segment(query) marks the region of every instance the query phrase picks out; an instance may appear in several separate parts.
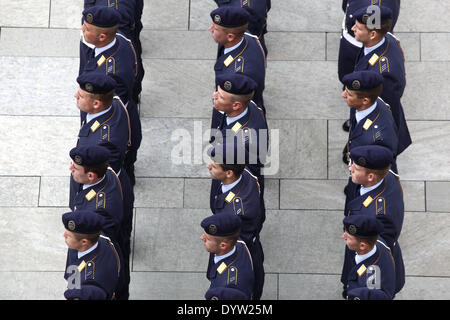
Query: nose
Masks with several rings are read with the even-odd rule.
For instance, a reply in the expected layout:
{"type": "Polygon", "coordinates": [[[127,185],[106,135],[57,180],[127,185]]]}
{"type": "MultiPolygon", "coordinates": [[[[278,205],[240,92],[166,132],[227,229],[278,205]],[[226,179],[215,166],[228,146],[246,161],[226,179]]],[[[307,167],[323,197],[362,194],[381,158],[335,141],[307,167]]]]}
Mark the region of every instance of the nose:
{"type": "Polygon", "coordinates": [[[344,99],[347,97],[346,91],[344,90],[341,95],[344,99]]]}

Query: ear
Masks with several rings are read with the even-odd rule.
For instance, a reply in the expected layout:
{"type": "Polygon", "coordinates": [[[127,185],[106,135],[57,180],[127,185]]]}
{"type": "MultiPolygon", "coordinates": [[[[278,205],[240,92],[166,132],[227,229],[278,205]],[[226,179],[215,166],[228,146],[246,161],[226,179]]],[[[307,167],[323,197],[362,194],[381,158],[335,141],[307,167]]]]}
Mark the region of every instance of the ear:
{"type": "Polygon", "coordinates": [[[363,101],[363,105],[367,105],[367,107],[370,103],[370,99],[368,97],[364,97],[362,103],[363,101]]]}
{"type": "Polygon", "coordinates": [[[234,172],[232,170],[228,170],[225,172],[227,179],[228,177],[228,179],[233,177],[234,176],[234,172]]]}
{"type": "Polygon", "coordinates": [[[93,99],[93,106],[94,110],[102,109],[103,107],[103,102],[102,104],[101,100],[97,99],[93,99]]]}
{"type": "Polygon", "coordinates": [[[373,173],[371,171],[368,175],[368,180],[371,182],[375,181],[376,177],[377,176],[373,173]]]}
{"type": "Polygon", "coordinates": [[[376,39],[378,35],[377,31],[373,30],[369,30],[369,36],[370,40],[372,40],[376,39]]]}
{"type": "Polygon", "coordinates": [[[108,37],[107,36],[105,33],[100,33],[98,36],[98,40],[101,42],[105,41],[108,37]]]}
{"type": "Polygon", "coordinates": [[[228,32],[227,37],[228,42],[231,42],[235,40],[236,38],[235,34],[231,33],[229,33],[228,32]]]}
{"type": "Polygon", "coordinates": [[[87,176],[90,182],[93,182],[89,184],[92,184],[97,178],[97,174],[93,172],[89,171],[88,174],[88,176],[87,176]]]}
{"type": "Polygon", "coordinates": [[[243,107],[243,106],[242,102],[238,101],[234,101],[236,102],[233,102],[233,107],[232,105],[233,111],[237,111],[242,109],[243,107]]]}

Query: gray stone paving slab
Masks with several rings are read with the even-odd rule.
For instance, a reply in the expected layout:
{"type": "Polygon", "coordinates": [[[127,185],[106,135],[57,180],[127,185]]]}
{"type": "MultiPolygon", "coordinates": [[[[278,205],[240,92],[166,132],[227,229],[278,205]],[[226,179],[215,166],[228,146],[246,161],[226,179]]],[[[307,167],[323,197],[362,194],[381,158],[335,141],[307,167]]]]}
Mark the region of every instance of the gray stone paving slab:
{"type": "Polygon", "coordinates": [[[450,278],[436,277],[406,277],[405,287],[396,295],[396,300],[450,300],[450,293],[448,289],[450,285],[450,278]]]}
{"type": "Polygon", "coordinates": [[[2,252],[2,258],[0,261],[0,271],[7,271],[11,272],[22,271],[32,272],[39,271],[57,271],[61,272],[65,270],[67,247],[64,241],[63,233],[64,227],[61,220],[61,215],[65,212],[60,209],[52,208],[35,208],[9,207],[7,208],[0,208],[0,232],[2,235],[2,240],[0,244],[0,252],[2,252]]]}
{"type": "Polygon", "coordinates": [[[340,281],[340,275],[314,274],[280,274],[279,279],[279,286],[280,290],[279,295],[279,300],[341,300],[342,285],[340,281]]]}
{"type": "Polygon", "coordinates": [[[217,8],[217,4],[212,0],[190,0],[190,11],[189,30],[208,30],[209,26],[212,24],[212,20],[210,16],[211,11],[217,8]]]}
{"type": "Polygon", "coordinates": [[[155,30],[187,30],[189,22],[189,0],[153,0],[145,3],[142,21],[144,28],[155,30]]]}
{"type": "Polygon", "coordinates": [[[23,207],[35,207],[38,205],[39,185],[40,181],[39,177],[14,177],[0,176],[0,206],[5,207],[14,207],[18,206],[23,207]]]}
{"type": "Polygon", "coordinates": [[[450,3],[446,1],[433,0],[425,2],[418,0],[409,0],[401,2],[400,14],[396,26],[396,31],[409,32],[447,32],[450,28],[450,22],[446,19],[436,19],[436,13],[443,12],[448,12],[450,9],[450,3]]]}
{"type": "Polygon", "coordinates": [[[42,116],[46,115],[57,116],[61,115],[79,117],[79,111],[76,106],[76,102],[74,95],[78,87],[76,80],[80,61],[76,58],[34,57],[0,57],[0,64],[2,67],[0,71],[0,77],[2,80],[2,86],[0,86],[0,96],[2,97],[0,111],[0,115],[37,115],[42,116]],[[13,94],[18,91],[21,94],[13,94]]]}
{"type": "MultiPolygon", "coordinates": [[[[31,57],[35,56],[42,57],[79,57],[79,46],[80,32],[79,30],[36,28],[2,28],[1,35],[2,46],[0,48],[0,56],[14,56],[31,57]]],[[[47,67],[51,68],[55,66],[51,62],[47,67]]],[[[44,65],[40,64],[40,67],[45,67],[44,65]]]]}
{"type": "Polygon", "coordinates": [[[280,186],[280,209],[313,209],[336,210],[343,210],[345,201],[345,197],[343,193],[343,189],[346,184],[347,180],[283,180],[282,178],[280,186]]]}
{"type": "Polygon", "coordinates": [[[265,259],[264,263],[266,272],[275,273],[334,273],[342,267],[345,244],[341,238],[342,232],[342,211],[325,211],[277,210],[267,210],[265,223],[261,233],[261,241],[265,255],[265,259]],[[325,251],[327,253],[326,262],[323,257],[325,251]]]}
{"type": "Polygon", "coordinates": [[[283,61],[298,60],[306,61],[311,60],[325,60],[326,37],[325,33],[307,32],[308,33],[300,32],[269,32],[265,37],[265,41],[272,44],[271,49],[268,55],[268,64],[272,60],[281,60],[283,61]]]}
{"type": "Polygon", "coordinates": [[[266,84],[264,92],[264,101],[267,112],[267,119],[344,119],[347,115],[348,110],[346,108],[345,102],[341,97],[342,87],[333,75],[337,74],[337,68],[335,62],[321,61],[270,61],[267,66],[266,79],[266,84]],[[321,85],[311,85],[313,82],[321,85]]]}
{"type": "Polygon", "coordinates": [[[340,5],[333,1],[320,2],[312,0],[299,1],[295,0],[287,0],[280,2],[274,2],[268,16],[268,31],[308,31],[313,32],[334,31],[339,30],[344,14],[340,8],[340,5]]]}
{"type": "Polygon", "coordinates": [[[400,174],[402,179],[411,180],[450,180],[450,170],[446,169],[450,167],[450,146],[448,143],[448,138],[450,133],[450,129],[447,121],[409,121],[408,125],[413,138],[413,144],[399,156],[397,162],[400,174]],[[429,157],[439,149],[439,156],[429,157]],[[435,170],[435,168],[444,168],[441,170],[435,170]]]}
{"type": "Polygon", "coordinates": [[[76,144],[76,139],[78,132],[79,124],[79,120],[75,118],[53,117],[0,116],[0,126],[3,139],[0,140],[0,150],[8,150],[8,157],[4,157],[2,165],[0,168],[0,175],[35,176],[63,176],[67,174],[70,161],[69,152],[76,144]]]}
{"type": "MultiPolygon", "coordinates": [[[[162,59],[202,60],[213,60],[217,53],[217,45],[212,38],[209,31],[188,31],[158,30],[151,30],[143,29],[140,36],[143,47],[143,58],[162,59]]],[[[211,68],[210,72],[214,72],[211,68]]]]}
{"type": "Polygon", "coordinates": [[[406,275],[415,276],[450,277],[450,272],[447,266],[450,256],[449,252],[441,249],[448,247],[449,243],[450,227],[450,215],[446,212],[405,212],[405,216],[401,235],[399,242],[401,246],[405,267],[406,275]],[[439,235],[438,237],[433,235],[439,235]]]}
{"type": "Polygon", "coordinates": [[[450,69],[450,62],[435,61],[437,62],[410,62],[405,64],[407,84],[403,95],[402,102],[405,114],[407,120],[450,120],[450,107],[449,109],[450,94],[449,90],[437,90],[450,82],[450,76],[448,72],[442,72],[450,69]]]}
{"type": "Polygon", "coordinates": [[[133,267],[133,271],[203,271],[208,262],[209,255],[204,247],[200,237],[203,233],[203,229],[200,226],[201,221],[206,217],[211,215],[210,210],[204,209],[159,209],[137,208],[135,221],[135,234],[133,267]],[[176,232],[169,231],[175,228],[176,232]]]}
{"type": "Polygon", "coordinates": [[[421,45],[421,53],[423,61],[450,61],[450,54],[447,49],[447,45],[450,40],[450,33],[421,33],[421,39],[420,37],[421,45]]]}
{"type": "Polygon", "coordinates": [[[206,276],[206,264],[204,272],[131,272],[130,293],[130,300],[204,300],[204,295],[209,287],[209,282],[206,276]],[[177,283],[175,291],[174,289],[174,284],[177,283]]]}
{"type": "Polygon", "coordinates": [[[64,300],[64,292],[67,286],[63,271],[51,272],[35,272],[31,271],[27,272],[13,271],[0,271],[0,281],[2,284],[2,289],[0,292],[0,300],[64,300]]]}
{"type": "Polygon", "coordinates": [[[139,178],[136,180],[135,191],[135,199],[134,206],[137,207],[182,208],[183,206],[183,194],[184,192],[183,179],[167,178],[139,178]]]}
{"type": "Polygon", "coordinates": [[[68,207],[69,202],[70,182],[70,174],[69,170],[70,158],[67,163],[67,176],[59,177],[55,177],[45,176],[40,178],[39,199],[39,206],[44,207],[68,207]]]}
{"type": "Polygon", "coordinates": [[[0,0],[0,6],[2,9],[0,12],[0,26],[27,27],[48,27],[49,21],[48,21],[50,5],[50,0],[43,0],[39,1],[29,0],[12,1],[4,0],[0,0]]]}
{"type": "Polygon", "coordinates": [[[142,85],[143,87],[141,109],[141,117],[176,117],[199,118],[206,118],[210,119],[213,105],[212,99],[212,95],[214,91],[214,81],[213,60],[204,60],[200,61],[192,60],[174,60],[144,59],[144,66],[146,73],[152,76],[144,78],[142,85]]]}
{"type": "Polygon", "coordinates": [[[449,196],[450,192],[450,182],[446,181],[426,181],[426,207],[428,211],[448,212],[450,208],[450,200],[449,196]]]}
{"type": "Polygon", "coordinates": [[[403,189],[404,203],[405,207],[405,211],[422,211],[422,212],[426,211],[425,198],[425,183],[422,181],[413,181],[401,180],[401,184],[403,189]]]}
{"type": "Polygon", "coordinates": [[[207,163],[202,159],[206,159],[209,163],[209,158],[206,153],[209,143],[209,136],[205,130],[210,127],[210,120],[167,118],[141,118],[143,138],[138,154],[138,159],[136,163],[136,175],[139,177],[208,177],[209,173],[204,166],[207,163]]]}
{"type": "Polygon", "coordinates": [[[326,178],[327,130],[327,125],[325,120],[268,120],[268,126],[270,130],[270,145],[277,144],[276,136],[272,130],[278,130],[279,154],[274,151],[270,154],[274,162],[270,164],[274,170],[279,167],[278,171],[273,173],[272,177],[291,178],[316,179],[326,178]],[[277,163],[277,157],[279,157],[279,162],[277,163]]]}
{"type": "Polygon", "coordinates": [[[70,2],[65,0],[51,0],[50,23],[50,28],[68,28],[79,29],[81,25],[81,20],[83,8],[83,2],[77,1],[70,2]]]}

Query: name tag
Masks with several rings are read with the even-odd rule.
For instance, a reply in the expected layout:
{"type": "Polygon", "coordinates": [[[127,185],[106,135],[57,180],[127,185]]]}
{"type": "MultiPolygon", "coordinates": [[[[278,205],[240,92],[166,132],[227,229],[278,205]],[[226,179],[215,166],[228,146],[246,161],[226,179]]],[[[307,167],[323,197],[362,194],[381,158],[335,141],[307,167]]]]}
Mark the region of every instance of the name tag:
{"type": "Polygon", "coordinates": [[[368,207],[373,200],[369,195],[363,203],[364,206],[367,207],[368,207]]]}
{"type": "Polygon", "coordinates": [[[364,130],[368,131],[367,130],[369,129],[373,122],[369,119],[367,119],[364,124],[363,126],[364,130]]]}
{"type": "Polygon", "coordinates": [[[83,260],[77,268],[80,273],[86,266],[86,262],[83,260]]]}
{"type": "Polygon", "coordinates": [[[232,128],[231,130],[236,134],[240,129],[242,126],[238,121],[232,128]]]}
{"type": "Polygon", "coordinates": [[[97,65],[100,66],[105,62],[106,58],[102,55],[100,59],[97,61],[97,65]]]}
{"type": "Polygon", "coordinates": [[[93,190],[92,190],[88,192],[85,197],[88,201],[91,201],[93,197],[94,198],[96,194],[97,193],[93,190]]]}
{"type": "Polygon", "coordinates": [[[357,272],[359,277],[360,277],[365,273],[367,269],[364,264],[357,270],[357,272]]]}
{"type": "Polygon", "coordinates": [[[90,129],[91,129],[92,132],[94,132],[100,127],[100,123],[96,120],[93,125],[92,125],[90,129]]]}
{"type": "Polygon", "coordinates": [[[229,192],[229,193],[225,199],[228,203],[232,203],[230,202],[234,199],[235,195],[233,192],[229,192]]]}
{"type": "Polygon", "coordinates": [[[230,54],[230,57],[229,55],[225,61],[224,60],[224,64],[227,68],[233,61],[233,58],[230,54]]]}
{"type": "Polygon", "coordinates": [[[372,66],[374,66],[378,60],[379,58],[380,57],[376,54],[373,54],[369,61],[369,64],[372,66]]]}
{"type": "Polygon", "coordinates": [[[227,265],[223,262],[222,262],[217,269],[217,272],[220,274],[222,274],[227,267],[227,265]]]}

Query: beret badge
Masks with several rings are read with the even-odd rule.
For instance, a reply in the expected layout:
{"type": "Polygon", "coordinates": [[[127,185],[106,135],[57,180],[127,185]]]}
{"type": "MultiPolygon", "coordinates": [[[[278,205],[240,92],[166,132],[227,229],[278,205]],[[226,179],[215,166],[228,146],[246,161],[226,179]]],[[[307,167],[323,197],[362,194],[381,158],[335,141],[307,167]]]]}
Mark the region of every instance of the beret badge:
{"type": "Polygon", "coordinates": [[[214,17],[214,23],[219,24],[221,23],[221,18],[219,14],[216,14],[214,17]]]}
{"type": "Polygon", "coordinates": [[[76,226],[74,221],[72,220],[71,219],[68,223],[68,229],[71,231],[75,230],[75,226],[76,226]]]}
{"type": "Polygon", "coordinates": [[[357,163],[358,165],[365,166],[367,163],[365,158],[364,157],[360,157],[359,159],[358,157],[357,163]]]}
{"type": "Polygon", "coordinates": [[[217,233],[217,229],[216,225],[212,224],[208,227],[208,229],[209,233],[213,235],[217,233]]]}
{"type": "Polygon", "coordinates": [[[86,83],[85,86],[86,91],[91,92],[93,92],[93,85],[90,83],[86,83]]]}
{"type": "Polygon", "coordinates": [[[356,90],[360,89],[361,85],[359,81],[360,80],[354,80],[352,83],[352,89],[356,90]]]}
{"type": "Polygon", "coordinates": [[[83,164],[82,163],[82,159],[81,156],[77,155],[75,155],[74,158],[74,162],[79,165],[83,164]]]}
{"type": "Polygon", "coordinates": [[[350,225],[348,228],[349,233],[353,235],[356,234],[357,230],[356,226],[354,225],[350,225]]]}
{"type": "Polygon", "coordinates": [[[224,89],[228,91],[231,90],[232,86],[232,83],[230,81],[226,81],[224,84],[224,89]]]}
{"type": "Polygon", "coordinates": [[[93,21],[93,17],[92,13],[88,13],[86,16],[86,21],[90,24],[92,24],[93,21]]]}

